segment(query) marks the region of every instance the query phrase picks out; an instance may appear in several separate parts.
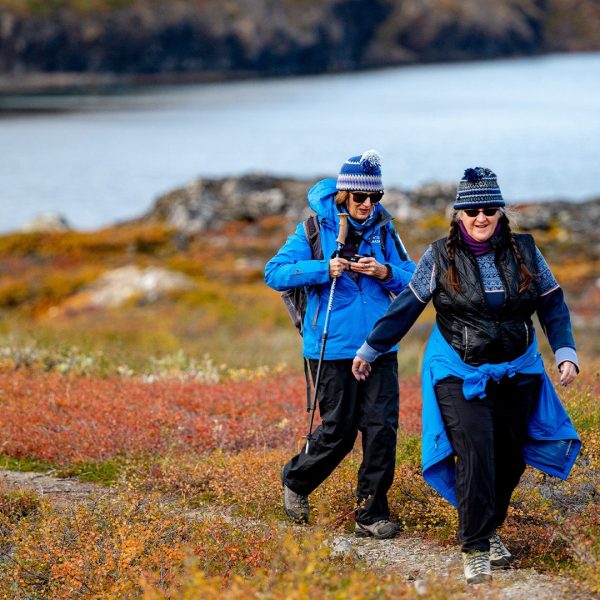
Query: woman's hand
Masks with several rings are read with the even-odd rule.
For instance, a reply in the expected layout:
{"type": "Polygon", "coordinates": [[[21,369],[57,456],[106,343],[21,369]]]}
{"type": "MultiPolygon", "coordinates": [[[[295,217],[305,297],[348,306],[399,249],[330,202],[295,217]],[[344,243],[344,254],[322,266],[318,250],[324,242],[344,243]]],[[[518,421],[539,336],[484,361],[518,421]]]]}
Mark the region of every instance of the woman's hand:
{"type": "Polygon", "coordinates": [[[560,382],[561,386],[568,386],[574,380],[578,373],[575,364],[570,361],[563,361],[559,366],[559,372],[561,373],[560,382]]]}
{"type": "Polygon", "coordinates": [[[356,356],[353,361],[352,368],[352,372],[355,378],[360,381],[364,381],[369,375],[371,371],[371,367],[370,363],[356,356]]]}
{"type": "Polygon", "coordinates": [[[331,279],[336,278],[341,276],[344,271],[348,269],[349,262],[345,259],[339,257],[329,260],[329,275],[331,279]]]}
{"type": "Polygon", "coordinates": [[[389,274],[388,267],[380,263],[373,257],[364,257],[355,263],[350,263],[350,269],[361,274],[371,276],[381,280],[387,279],[389,274]]]}

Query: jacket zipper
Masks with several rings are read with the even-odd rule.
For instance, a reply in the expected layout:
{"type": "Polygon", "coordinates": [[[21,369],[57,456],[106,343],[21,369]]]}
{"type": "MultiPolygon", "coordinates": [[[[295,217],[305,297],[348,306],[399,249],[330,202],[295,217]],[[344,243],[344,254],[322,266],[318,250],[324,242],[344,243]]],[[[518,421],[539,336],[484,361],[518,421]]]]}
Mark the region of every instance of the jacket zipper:
{"type": "Polygon", "coordinates": [[[463,362],[466,362],[468,347],[468,329],[466,325],[464,327],[464,341],[465,347],[464,351],[463,362]]]}
{"type": "Polygon", "coordinates": [[[528,328],[527,323],[524,323],[525,328],[526,332],[526,342],[525,349],[527,349],[529,345],[529,332],[528,328]]]}
{"type": "Polygon", "coordinates": [[[317,306],[314,317],[312,325],[314,330],[315,329],[316,329],[318,317],[320,309],[320,303],[321,299],[319,295],[318,299],[317,306]]]}
{"type": "Polygon", "coordinates": [[[366,303],[364,299],[363,289],[362,288],[359,282],[357,284],[359,291],[359,296],[361,304],[361,312],[363,323],[363,327],[367,329],[366,308],[365,310],[366,303]]]}

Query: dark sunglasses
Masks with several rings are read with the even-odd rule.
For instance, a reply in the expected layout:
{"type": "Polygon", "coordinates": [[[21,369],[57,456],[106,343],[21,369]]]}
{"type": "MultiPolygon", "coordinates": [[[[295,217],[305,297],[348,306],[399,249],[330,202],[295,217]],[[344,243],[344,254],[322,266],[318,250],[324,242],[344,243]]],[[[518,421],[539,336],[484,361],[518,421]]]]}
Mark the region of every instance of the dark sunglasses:
{"type": "Polygon", "coordinates": [[[383,196],[383,192],[361,193],[351,192],[351,197],[354,202],[358,204],[362,204],[369,198],[373,204],[380,202],[383,196]]]}
{"type": "Polygon", "coordinates": [[[484,215],[489,217],[494,216],[498,212],[498,208],[471,208],[467,209],[463,209],[464,213],[469,217],[478,217],[479,212],[483,212],[484,215]]]}

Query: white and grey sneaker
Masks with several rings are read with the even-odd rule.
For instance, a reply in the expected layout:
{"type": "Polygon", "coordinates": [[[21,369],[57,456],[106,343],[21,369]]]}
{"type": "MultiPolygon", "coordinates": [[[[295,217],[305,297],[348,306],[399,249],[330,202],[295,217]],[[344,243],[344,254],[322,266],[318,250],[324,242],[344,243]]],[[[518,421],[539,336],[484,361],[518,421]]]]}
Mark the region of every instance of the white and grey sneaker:
{"type": "Polygon", "coordinates": [[[394,537],[399,531],[399,526],[387,520],[381,520],[371,524],[365,524],[357,522],[355,524],[355,535],[358,537],[373,537],[379,539],[389,539],[394,537]]]}
{"type": "Polygon", "coordinates": [[[490,552],[476,550],[475,551],[465,552],[462,553],[464,572],[467,584],[477,584],[491,581],[492,575],[490,561],[490,552]]]}
{"type": "Polygon", "coordinates": [[[284,508],[287,515],[295,522],[300,524],[308,522],[309,514],[309,506],[308,497],[296,493],[285,485],[284,486],[284,508]]]}
{"type": "Polygon", "coordinates": [[[514,558],[510,552],[503,543],[499,535],[495,533],[489,538],[490,546],[490,563],[493,568],[507,568],[513,560],[514,558]]]}

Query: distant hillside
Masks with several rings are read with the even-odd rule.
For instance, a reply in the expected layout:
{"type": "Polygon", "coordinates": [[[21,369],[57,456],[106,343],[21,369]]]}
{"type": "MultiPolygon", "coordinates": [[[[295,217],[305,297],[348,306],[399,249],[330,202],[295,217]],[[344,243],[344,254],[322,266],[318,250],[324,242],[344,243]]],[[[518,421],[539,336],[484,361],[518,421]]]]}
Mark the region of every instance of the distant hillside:
{"type": "Polygon", "coordinates": [[[0,0],[0,73],[6,76],[42,73],[61,73],[141,75],[190,74],[202,76],[274,75],[329,72],[408,63],[501,57],[549,52],[600,49],[600,3],[596,0],[499,0],[484,3],[477,0],[175,0],[168,2],[153,0],[0,0]]]}

